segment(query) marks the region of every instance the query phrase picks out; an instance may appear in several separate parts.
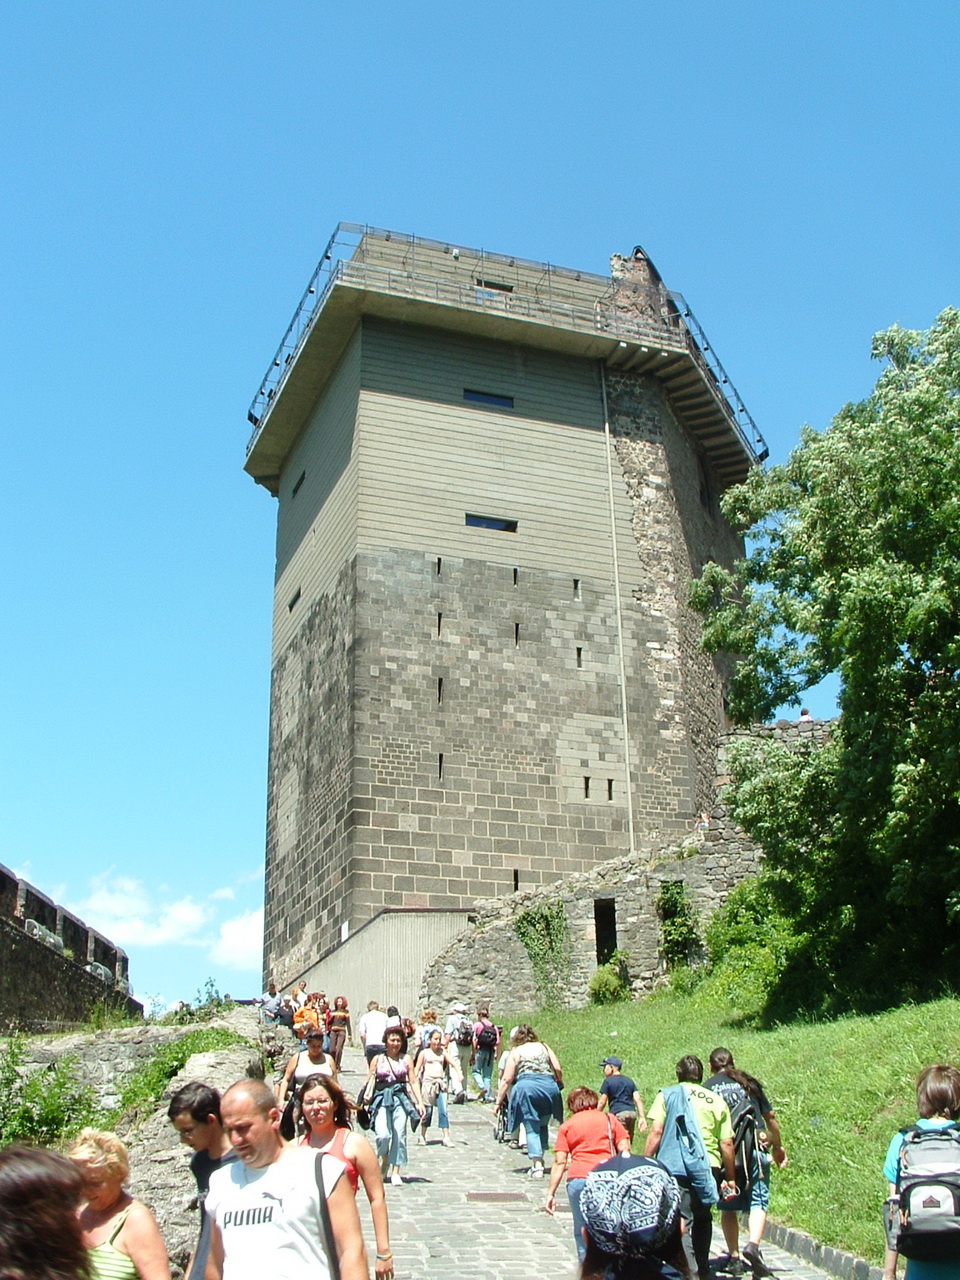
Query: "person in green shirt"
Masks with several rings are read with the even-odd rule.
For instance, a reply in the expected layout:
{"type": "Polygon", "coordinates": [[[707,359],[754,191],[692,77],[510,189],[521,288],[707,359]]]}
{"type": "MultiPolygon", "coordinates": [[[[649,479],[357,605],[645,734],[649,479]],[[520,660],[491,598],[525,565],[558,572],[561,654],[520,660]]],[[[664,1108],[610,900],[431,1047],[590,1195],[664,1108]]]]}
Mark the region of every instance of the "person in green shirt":
{"type": "MultiPolygon", "coordinates": [[[[703,1064],[695,1055],[685,1055],[676,1064],[677,1079],[686,1094],[686,1102],[698,1125],[708,1159],[722,1199],[736,1194],[733,1131],[729,1108],[720,1096],[702,1086],[703,1064]]],[[[685,1223],[684,1248],[691,1267],[701,1280],[710,1280],[709,1260],[712,1231],[711,1203],[705,1201],[681,1170],[673,1169],[664,1132],[667,1109],[664,1090],[660,1090],[648,1113],[649,1127],[643,1154],[649,1158],[656,1157],[663,1143],[664,1149],[662,1158],[679,1183],[681,1190],[681,1213],[685,1223]]]]}

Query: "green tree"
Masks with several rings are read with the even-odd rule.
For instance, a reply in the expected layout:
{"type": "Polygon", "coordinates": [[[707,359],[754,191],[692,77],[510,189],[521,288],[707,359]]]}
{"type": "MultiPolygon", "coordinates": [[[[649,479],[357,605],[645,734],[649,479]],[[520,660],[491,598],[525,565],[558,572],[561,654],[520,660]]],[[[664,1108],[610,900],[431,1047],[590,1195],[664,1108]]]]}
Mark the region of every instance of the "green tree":
{"type": "Polygon", "coordinates": [[[767,718],[778,705],[799,702],[802,692],[831,672],[839,674],[841,720],[826,751],[789,753],[773,745],[734,754],[732,813],[765,847],[774,891],[796,918],[807,943],[794,958],[800,990],[814,978],[809,1003],[868,1007],[956,985],[960,950],[960,421],[960,312],[950,308],[926,334],[895,327],[874,337],[873,355],[885,364],[870,398],[844,407],[823,434],[807,428],[786,464],[752,474],[724,497],[724,512],[748,538],[748,555],[730,572],[709,563],[691,592],[694,605],[704,614],[704,646],[740,658],[728,692],[731,714],[738,723],[767,718]]]}

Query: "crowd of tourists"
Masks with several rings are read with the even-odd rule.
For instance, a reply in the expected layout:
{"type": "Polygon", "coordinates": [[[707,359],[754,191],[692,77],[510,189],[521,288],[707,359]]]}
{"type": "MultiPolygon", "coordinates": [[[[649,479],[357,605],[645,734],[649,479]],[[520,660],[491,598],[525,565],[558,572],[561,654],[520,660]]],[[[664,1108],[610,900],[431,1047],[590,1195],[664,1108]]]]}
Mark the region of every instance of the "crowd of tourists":
{"type": "MultiPolygon", "coordinates": [[[[471,1083],[479,1104],[489,1104],[499,1138],[527,1156],[529,1178],[546,1180],[544,1210],[553,1216],[564,1183],[581,1280],[708,1280],[715,1208],[727,1251],[713,1266],[728,1277],[774,1275],[760,1251],[769,1204],[770,1166],[787,1167],[787,1157],[774,1108],[761,1081],[738,1067],[729,1049],[717,1046],[709,1055],[709,1077],[696,1054],[680,1057],[674,1075],[645,1109],[637,1086],[615,1055],[598,1062],[598,1084],[577,1084],[564,1095],[563,1069],[556,1054],[527,1023],[503,1032],[482,1003],[470,1017],[465,1004],[455,1001],[442,1018],[429,1007],[415,1021],[372,1000],[354,1028],[367,1073],[354,1098],[339,1081],[344,1047],[354,1036],[347,999],[299,988],[282,998],[272,983],[260,1001],[263,1020],[287,1028],[298,1047],[278,1066],[276,1082],[242,1079],[221,1094],[199,1081],[180,1088],[169,1101],[168,1119],[189,1148],[200,1208],[200,1233],[185,1273],[188,1280],[300,1280],[308,1271],[319,1280],[370,1280],[370,1263],[355,1202],[360,1186],[369,1203],[374,1236],[373,1271],[378,1280],[393,1280],[394,1266],[386,1188],[403,1186],[410,1132],[423,1147],[435,1117],[441,1145],[449,1146],[452,1107],[466,1103],[471,1083]],[[556,1124],[551,1168],[545,1168],[551,1121],[556,1124]],[[296,1008],[288,1023],[281,1017],[286,1001],[296,1008]]],[[[151,1211],[125,1190],[129,1167],[125,1145],[115,1134],[86,1128],[66,1154],[15,1146],[0,1151],[0,1278],[12,1280],[171,1280],[165,1246],[151,1211]]],[[[899,1255],[907,1258],[906,1280],[956,1280],[960,1273],[960,1072],[934,1064],[917,1081],[917,1122],[894,1134],[882,1171],[891,1192],[885,1210],[887,1249],[883,1280],[894,1280],[899,1255]]]]}

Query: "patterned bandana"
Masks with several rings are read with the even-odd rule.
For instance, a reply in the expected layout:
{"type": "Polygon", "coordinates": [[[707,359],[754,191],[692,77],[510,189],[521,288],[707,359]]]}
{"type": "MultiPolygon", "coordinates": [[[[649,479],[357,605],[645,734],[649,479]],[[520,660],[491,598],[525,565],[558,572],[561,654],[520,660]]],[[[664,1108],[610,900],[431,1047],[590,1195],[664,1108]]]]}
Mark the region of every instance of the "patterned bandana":
{"type": "Polygon", "coordinates": [[[617,1169],[612,1161],[588,1175],[580,1197],[580,1209],[592,1240],[605,1253],[631,1257],[646,1257],[664,1244],[676,1228],[680,1202],[679,1188],[673,1177],[659,1165],[648,1163],[617,1169]]]}

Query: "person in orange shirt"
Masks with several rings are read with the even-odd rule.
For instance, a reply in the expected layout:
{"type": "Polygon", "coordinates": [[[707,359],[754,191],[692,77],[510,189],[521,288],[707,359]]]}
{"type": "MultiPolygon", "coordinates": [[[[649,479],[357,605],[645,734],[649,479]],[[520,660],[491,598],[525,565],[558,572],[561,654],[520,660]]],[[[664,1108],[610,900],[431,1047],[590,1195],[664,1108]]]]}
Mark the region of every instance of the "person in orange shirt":
{"type": "Polygon", "coordinates": [[[606,1115],[599,1110],[599,1098],[596,1092],[586,1087],[576,1087],[569,1092],[566,1103],[572,1117],[559,1126],[554,1143],[554,1158],[545,1206],[547,1213],[554,1215],[556,1193],[565,1170],[567,1174],[567,1192],[572,1213],[574,1237],[580,1262],[584,1259],[586,1247],[583,1235],[584,1220],[580,1212],[579,1200],[587,1176],[595,1167],[619,1153],[630,1154],[631,1140],[626,1129],[615,1116],[606,1115]]]}

